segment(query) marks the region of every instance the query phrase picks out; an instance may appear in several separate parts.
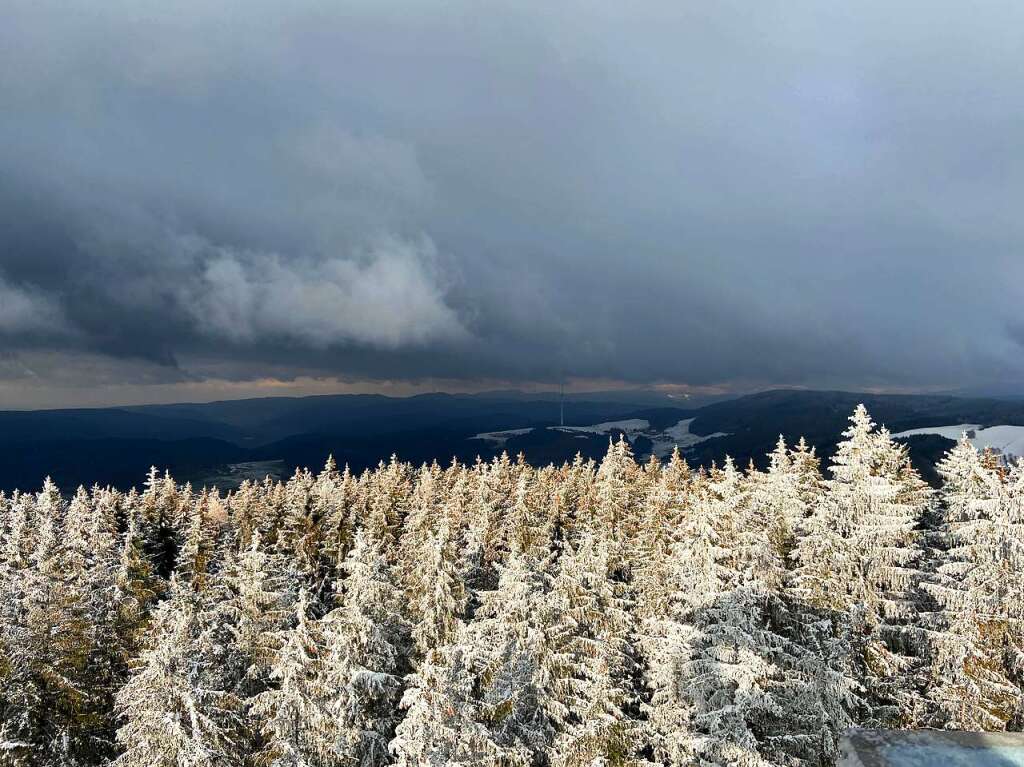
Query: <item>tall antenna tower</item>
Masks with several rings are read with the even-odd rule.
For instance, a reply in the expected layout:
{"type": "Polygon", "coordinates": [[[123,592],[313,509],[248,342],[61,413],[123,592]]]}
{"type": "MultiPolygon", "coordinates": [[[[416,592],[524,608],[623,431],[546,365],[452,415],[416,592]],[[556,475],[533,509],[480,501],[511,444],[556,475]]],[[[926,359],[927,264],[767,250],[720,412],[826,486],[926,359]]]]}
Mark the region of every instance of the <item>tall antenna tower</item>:
{"type": "Polygon", "coordinates": [[[564,427],[564,381],[560,383],[560,427],[564,427]]]}

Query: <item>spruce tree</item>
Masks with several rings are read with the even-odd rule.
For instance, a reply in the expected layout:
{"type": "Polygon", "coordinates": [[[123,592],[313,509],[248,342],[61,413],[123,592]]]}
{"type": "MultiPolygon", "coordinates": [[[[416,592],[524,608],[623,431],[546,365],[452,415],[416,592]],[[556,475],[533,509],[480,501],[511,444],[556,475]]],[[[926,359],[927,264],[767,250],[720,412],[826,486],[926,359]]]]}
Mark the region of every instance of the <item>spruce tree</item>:
{"type": "Polygon", "coordinates": [[[480,716],[487,728],[493,751],[506,764],[535,764],[546,758],[569,714],[568,704],[574,699],[572,641],[568,633],[564,612],[555,614],[550,596],[553,583],[551,572],[552,554],[539,559],[537,552],[513,550],[507,563],[499,567],[498,589],[482,595],[482,603],[467,631],[467,640],[481,668],[479,675],[480,716]]]}
{"type": "Polygon", "coordinates": [[[116,734],[123,751],[114,763],[114,767],[215,767],[238,762],[240,755],[235,752],[235,734],[239,725],[239,702],[232,694],[210,683],[215,673],[208,654],[204,653],[203,630],[197,608],[198,597],[191,588],[181,586],[172,578],[169,597],[155,610],[149,645],[139,659],[135,671],[116,697],[117,709],[124,723],[116,734]]]}
{"type": "Polygon", "coordinates": [[[911,468],[906,448],[894,443],[886,430],[877,431],[863,404],[857,407],[833,459],[826,495],[805,523],[805,534],[796,546],[795,594],[813,609],[828,611],[849,625],[846,630],[833,626],[832,635],[843,633],[851,640],[857,679],[865,685],[864,710],[855,713],[861,724],[876,726],[916,723],[922,709],[915,676],[921,662],[912,627],[917,610],[913,597],[923,577],[918,567],[922,555],[917,527],[928,506],[930,491],[911,468]]]}
{"type": "Polygon", "coordinates": [[[260,532],[255,530],[246,548],[229,559],[220,575],[222,589],[216,606],[217,618],[230,632],[229,661],[234,690],[245,699],[250,699],[269,688],[273,661],[280,648],[279,643],[294,614],[293,606],[297,592],[297,576],[281,555],[265,547],[260,532]]]}
{"type": "MultiPolygon", "coordinates": [[[[408,687],[401,700],[401,708],[406,712],[389,746],[397,767],[430,767],[444,765],[455,767],[499,767],[501,754],[495,747],[486,724],[481,720],[480,705],[475,689],[477,674],[476,661],[465,643],[455,642],[444,646],[431,648],[408,680],[408,687]]],[[[458,638],[465,630],[460,620],[452,633],[458,638]]]]}
{"type": "Polygon", "coordinates": [[[467,598],[457,565],[448,528],[443,523],[436,532],[428,535],[422,558],[417,563],[417,568],[411,575],[409,595],[410,599],[409,606],[413,623],[412,636],[418,653],[424,657],[431,648],[440,647],[452,641],[466,606],[467,598]]]}
{"type": "Polygon", "coordinates": [[[565,708],[565,723],[551,750],[552,763],[561,767],[592,764],[596,759],[613,766],[627,764],[633,759],[636,742],[636,724],[626,711],[634,702],[632,658],[628,646],[632,620],[627,599],[622,594],[621,585],[612,580],[612,559],[609,553],[609,542],[588,534],[583,536],[576,546],[565,546],[551,589],[551,620],[549,631],[562,642],[559,649],[571,658],[572,678],[561,686],[567,697],[560,702],[565,708]]]}
{"type": "Polygon", "coordinates": [[[939,552],[933,577],[925,588],[940,606],[931,632],[932,656],[928,694],[936,709],[934,724],[955,729],[1003,730],[1021,703],[1021,690],[1013,683],[1014,671],[1005,664],[1012,656],[1019,625],[1014,616],[1005,609],[1010,601],[1021,603],[1015,592],[1022,584],[1017,569],[1022,562],[1013,560],[1014,543],[1024,531],[1010,513],[1006,491],[997,466],[990,456],[981,456],[965,435],[936,467],[944,480],[940,495],[944,517],[941,530],[945,545],[939,552]]]}
{"type": "Polygon", "coordinates": [[[263,738],[263,748],[259,756],[260,763],[273,767],[318,767],[321,763],[332,764],[334,752],[332,737],[333,727],[327,712],[328,698],[318,669],[324,650],[324,644],[317,625],[310,619],[308,597],[303,589],[296,603],[294,626],[280,633],[279,648],[270,666],[271,687],[253,698],[250,711],[263,738]]]}
{"type": "Polygon", "coordinates": [[[379,544],[366,532],[359,530],[355,536],[354,545],[344,563],[344,591],[339,604],[322,621],[325,643],[323,663],[318,667],[319,684],[328,695],[327,706],[333,729],[332,737],[343,764],[370,767],[388,762],[388,747],[398,720],[398,704],[403,688],[403,676],[408,670],[407,629],[399,618],[401,598],[379,544]]]}

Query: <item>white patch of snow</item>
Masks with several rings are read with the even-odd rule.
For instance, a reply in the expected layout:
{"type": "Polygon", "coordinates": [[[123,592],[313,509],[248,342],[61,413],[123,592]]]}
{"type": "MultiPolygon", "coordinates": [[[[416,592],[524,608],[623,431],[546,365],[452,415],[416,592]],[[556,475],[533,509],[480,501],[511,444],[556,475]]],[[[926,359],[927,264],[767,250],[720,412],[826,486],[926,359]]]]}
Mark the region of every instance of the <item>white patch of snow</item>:
{"type": "Polygon", "coordinates": [[[961,436],[964,432],[974,432],[981,428],[978,424],[959,424],[947,426],[919,428],[905,431],[891,435],[893,438],[908,437],[918,435],[939,435],[954,440],[959,440],[961,436]]]}
{"type": "Polygon", "coordinates": [[[965,432],[972,443],[978,450],[989,448],[1008,459],[1016,457],[1024,457],[1024,426],[1001,425],[983,428],[976,424],[960,424],[946,426],[922,428],[909,430],[891,435],[895,438],[908,437],[916,435],[933,434],[957,441],[965,432]]]}
{"type": "Polygon", "coordinates": [[[700,443],[714,438],[728,436],[728,433],[718,432],[707,435],[698,435],[690,433],[690,425],[696,418],[682,419],[675,425],[656,436],[652,436],[652,453],[660,458],[668,457],[672,452],[677,445],[682,452],[700,443]]]}
{"type": "Polygon", "coordinates": [[[1024,748],[1017,746],[960,747],[955,745],[907,743],[891,745],[880,750],[886,763],[906,767],[925,767],[942,764],[946,767],[1013,767],[1024,766],[1024,748]]]}
{"type": "Polygon", "coordinates": [[[624,420],[605,422],[589,426],[556,426],[548,427],[549,429],[572,433],[609,434],[612,430],[620,430],[631,438],[651,428],[649,422],[644,419],[628,419],[624,420]]]}
{"type": "Polygon", "coordinates": [[[532,432],[534,428],[529,428],[509,429],[507,430],[481,433],[470,438],[484,441],[499,445],[504,445],[511,437],[523,435],[532,432]]]}
{"type": "MultiPolygon", "coordinates": [[[[677,445],[682,452],[705,441],[719,437],[728,436],[728,433],[720,432],[702,436],[690,433],[690,426],[694,418],[683,419],[667,429],[652,428],[649,420],[636,418],[604,422],[587,426],[548,426],[549,430],[558,431],[571,435],[577,439],[586,439],[592,435],[607,435],[615,431],[622,431],[631,442],[640,436],[649,439],[652,445],[651,453],[660,459],[668,457],[677,445]]],[[[509,438],[531,432],[532,428],[519,428],[477,434],[471,438],[486,441],[496,445],[504,445],[509,438]]]]}

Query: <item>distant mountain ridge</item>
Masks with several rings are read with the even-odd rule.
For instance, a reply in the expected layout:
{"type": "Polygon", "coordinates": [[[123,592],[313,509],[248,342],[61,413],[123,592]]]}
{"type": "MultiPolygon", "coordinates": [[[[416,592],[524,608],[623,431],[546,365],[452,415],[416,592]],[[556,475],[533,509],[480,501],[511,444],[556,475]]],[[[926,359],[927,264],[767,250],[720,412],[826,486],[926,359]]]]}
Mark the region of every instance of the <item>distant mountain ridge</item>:
{"type": "MultiPolygon", "coordinates": [[[[140,483],[150,465],[169,469],[183,481],[200,481],[216,476],[218,467],[249,461],[280,461],[287,467],[321,464],[330,452],[357,471],[395,453],[410,461],[474,459],[479,448],[465,442],[473,434],[520,424],[538,426],[559,423],[559,399],[511,399],[493,395],[427,394],[404,398],[360,394],[275,398],[112,408],[28,411],[0,411],[0,490],[36,489],[47,474],[63,486],[115,484],[124,487],[140,483]]],[[[591,401],[567,396],[565,406],[566,423],[582,425],[628,416],[647,402],[591,401]]]]}
{"type": "MultiPolygon", "coordinates": [[[[865,402],[875,421],[896,432],[962,423],[1024,426],[1024,401],[945,395],[885,395],[837,391],[771,390],[694,407],[650,391],[633,403],[621,393],[565,396],[565,424],[573,429],[538,428],[558,426],[560,414],[558,393],[425,394],[401,399],[373,394],[267,398],[203,403],[38,411],[0,411],[0,490],[35,489],[48,474],[64,487],[95,484],[138,485],[151,464],[171,470],[181,481],[229,483],[245,473],[228,467],[244,463],[272,464],[289,473],[295,466],[320,466],[329,453],[358,471],[394,454],[411,462],[485,459],[504,450],[523,453],[532,464],[567,461],[578,452],[590,457],[602,456],[609,438],[624,432],[638,454],[664,451],[666,436],[685,419],[686,454],[691,463],[707,465],[730,454],[741,466],[752,460],[760,466],[781,433],[791,442],[803,436],[827,458],[856,403],[865,402]],[[593,425],[618,421],[646,421],[647,427],[595,430],[593,425]],[[505,430],[520,431],[501,443],[473,438],[477,435],[505,430]]],[[[916,463],[926,476],[933,476],[932,464],[952,442],[932,433],[908,437],[916,463]]]]}

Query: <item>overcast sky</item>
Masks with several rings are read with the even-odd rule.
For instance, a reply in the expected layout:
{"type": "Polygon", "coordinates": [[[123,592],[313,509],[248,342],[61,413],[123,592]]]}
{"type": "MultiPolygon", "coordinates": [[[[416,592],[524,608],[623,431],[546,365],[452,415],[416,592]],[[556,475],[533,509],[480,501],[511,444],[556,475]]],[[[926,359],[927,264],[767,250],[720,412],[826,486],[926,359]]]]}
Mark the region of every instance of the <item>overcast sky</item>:
{"type": "Polygon", "coordinates": [[[772,385],[929,389],[1024,381],[1024,5],[1018,2],[686,2],[277,2],[0,0],[0,407],[99,404],[313,391],[467,389],[577,379],[578,384],[668,384],[741,390],[772,385]]]}

